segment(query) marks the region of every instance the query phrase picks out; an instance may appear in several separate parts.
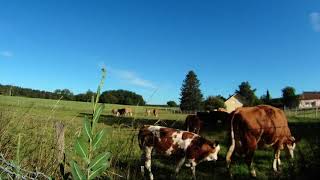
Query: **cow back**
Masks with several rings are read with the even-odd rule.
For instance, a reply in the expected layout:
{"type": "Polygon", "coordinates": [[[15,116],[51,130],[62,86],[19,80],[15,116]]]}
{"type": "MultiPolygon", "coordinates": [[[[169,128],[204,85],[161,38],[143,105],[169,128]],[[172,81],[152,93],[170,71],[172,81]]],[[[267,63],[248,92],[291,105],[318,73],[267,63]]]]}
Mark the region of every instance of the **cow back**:
{"type": "Polygon", "coordinates": [[[273,144],[278,141],[283,142],[286,138],[292,136],[288,126],[288,122],[286,117],[283,111],[277,108],[271,106],[263,105],[253,107],[247,107],[239,108],[232,114],[233,118],[233,126],[235,137],[241,138],[243,142],[249,141],[244,137],[255,137],[256,141],[260,141],[259,144],[273,144]]]}

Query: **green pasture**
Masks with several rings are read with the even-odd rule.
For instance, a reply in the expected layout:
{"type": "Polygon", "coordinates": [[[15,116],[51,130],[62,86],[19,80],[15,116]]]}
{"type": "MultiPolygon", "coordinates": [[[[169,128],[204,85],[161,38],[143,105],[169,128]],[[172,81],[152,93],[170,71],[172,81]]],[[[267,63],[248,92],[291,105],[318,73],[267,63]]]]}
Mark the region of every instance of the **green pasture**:
{"type": "MultiPolygon", "coordinates": [[[[36,169],[52,177],[60,178],[58,165],[55,154],[55,135],[54,126],[56,122],[62,122],[65,126],[65,144],[66,162],[75,159],[73,145],[75,139],[79,134],[82,128],[82,120],[85,115],[91,116],[91,103],[30,98],[2,96],[0,94],[0,152],[4,155],[7,160],[17,160],[17,138],[20,133],[22,138],[18,164],[23,168],[32,171],[36,169]]],[[[180,114],[174,113],[173,109],[167,108],[158,108],[160,111],[159,117],[150,116],[146,116],[145,112],[146,108],[152,109],[153,107],[130,106],[134,112],[132,117],[116,117],[111,114],[111,109],[118,108],[129,107],[122,105],[115,105],[107,104],[99,121],[99,129],[106,128],[107,134],[103,141],[101,151],[107,150],[112,153],[112,167],[105,172],[105,176],[109,176],[115,179],[143,179],[140,172],[140,152],[137,140],[137,129],[144,124],[155,124],[182,129],[186,114],[180,114]]],[[[258,178],[261,179],[298,179],[309,178],[316,174],[320,169],[319,149],[320,121],[319,114],[316,118],[311,111],[310,115],[301,115],[292,113],[288,114],[290,127],[294,136],[300,139],[293,161],[287,161],[283,152],[281,157],[282,163],[282,168],[280,173],[273,173],[272,169],[273,153],[273,149],[259,150],[255,153],[254,161],[258,178]]],[[[202,163],[197,166],[197,175],[198,179],[224,179],[228,178],[225,167],[224,159],[227,149],[227,134],[225,128],[221,124],[215,128],[206,130],[201,134],[211,140],[219,140],[222,146],[217,163],[207,162],[202,163]]],[[[155,156],[152,162],[152,169],[156,179],[170,179],[174,177],[175,162],[171,159],[164,157],[155,156]]],[[[247,168],[242,158],[235,156],[232,169],[235,179],[246,179],[249,177],[247,168]]],[[[180,179],[191,179],[191,171],[184,166],[177,178],[180,179]]],[[[66,164],[67,171],[70,171],[68,164],[66,164]]],[[[0,173],[0,177],[5,176],[0,173]]]]}

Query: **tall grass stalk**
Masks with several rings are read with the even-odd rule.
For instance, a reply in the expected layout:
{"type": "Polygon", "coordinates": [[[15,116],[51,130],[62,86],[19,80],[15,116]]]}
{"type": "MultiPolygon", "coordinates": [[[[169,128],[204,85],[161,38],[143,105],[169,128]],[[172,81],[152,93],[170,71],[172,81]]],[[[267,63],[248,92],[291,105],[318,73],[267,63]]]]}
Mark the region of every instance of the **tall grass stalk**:
{"type": "Polygon", "coordinates": [[[93,113],[92,118],[89,119],[86,115],[84,118],[83,123],[83,129],[80,135],[76,140],[74,147],[77,154],[81,158],[85,165],[82,168],[77,161],[71,161],[72,173],[73,178],[82,180],[86,179],[87,180],[93,179],[99,176],[109,167],[110,161],[110,152],[105,152],[98,154],[96,152],[101,143],[101,141],[105,133],[104,129],[96,133],[96,126],[103,109],[104,109],[104,105],[98,103],[102,87],[103,87],[106,74],[105,69],[102,69],[102,78],[99,85],[97,90],[96,97],[92,96],[92,101],[93,113]]]}

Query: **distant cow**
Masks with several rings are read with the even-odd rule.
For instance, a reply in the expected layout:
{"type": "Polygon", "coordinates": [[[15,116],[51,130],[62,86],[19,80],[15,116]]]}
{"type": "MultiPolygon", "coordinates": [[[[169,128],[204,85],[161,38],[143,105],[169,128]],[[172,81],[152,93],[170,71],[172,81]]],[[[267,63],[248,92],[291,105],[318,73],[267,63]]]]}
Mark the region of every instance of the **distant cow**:
{"type": "Polygon", "coordinates": [[[119,115],[128,116],[132,116],[132,109],[130,108],[121,108],[123,109],[118,109],[118,111],[119,115]]]}
{"type": "Polygon", "coordinates": [[[186,118],[185,123],[185,127],[187,131],[192,132],[198,134],[199,134],[201,128],[203,123],[197,115],[188,115],[186,118]]]}
{"type": "Polygon", "coordinates": [[[151,110],[150,109],[146,109],[146,115],[149,116],[150,116],[151,112],[151,110]]]}
{"type": "Polygon", "coordinates": [[[157,109],[153,109],[153,115],[156,117],[158,117],[159,113],[159,110],[157,109]]]}
{"type": "Polygon", "coordinates": [[[208,161],[217,160],[220,147],[218,142],[212,142],[196,134],[190,132],[177,130],[170,128],[158,126],[154,126],[144,125],[140,130],[138,135],[138,139],[140,148],[143,152],[141,157],[144,162],[144,166],[141,166],[141,169],[144,174],[144,167],[148,170],[150,179],[153,180],[153,175],[151,169],[151,164],[152,152],[154,149],[156,153],[168,156],[173,156],[179,159],[175,171],[177,175],[180,169],[183,164],[191,168],[194,179],[195,177],[195,168],[197,164],[204,161],[208,161]]]}
{"type": "Polygon", "coordinates": [[[113,115],[119,116],[119,113],[117,109],[112,109],[111,111],[113,115]]]}
{"type": "Polygon", "coordinates": [[[226,158],[227,164],[228,169],[230,170],[231,157],[234,150],[239,154],[245,154],[245,161],[250,171],[251,176],[255,177],[256,173],[254,168],[252,164],[254,152],[259,147],[267,146],[272,146],[274,150],[273,170],[277,171],[280,165],[280,150],[285,147],[288,157],[294,158],[295,140],[293,136],[292,136],[289,128],[287,119],[283,111],[277,108],[271,106],[265,105],[262,105],[254,107],[245,107],[239,108],[232,112],[231,117],[231,136],[232,142],[227,154],[226,158]]]}

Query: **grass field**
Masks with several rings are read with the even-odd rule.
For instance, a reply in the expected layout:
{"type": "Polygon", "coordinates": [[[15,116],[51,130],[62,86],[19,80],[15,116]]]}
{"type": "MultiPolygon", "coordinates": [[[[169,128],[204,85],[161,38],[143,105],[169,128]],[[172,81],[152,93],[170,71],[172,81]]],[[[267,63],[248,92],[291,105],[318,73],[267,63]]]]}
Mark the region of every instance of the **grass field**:
{"type": "MultiPolygon", "coordinates": [[[[82,120],[84,115],[91,114],[91,103],[37,99],[18,97],[0,96],[0,153],[4,154],[7,160],[17,160],[17,148],[18,136],[21,136],[21,146],[18,160],[18,164],[22,167],[32,171],[36,169],[50,176],[59,178],[59,170],[54,151],[55,147],[55,137],[54,126],[56,122],[62,122],[65,126],[65,144],[66,162],[75,159],[73,145],[75,139],[82,129],[82,120]]],[[[137,141],[137,128],[144,124],[158,124],[170,127],[183,128],[183,124],[186,114],[173,114],[170,109],[161,109],[160,114],[158,118],[144,115],[145,109],[150,107],[131,106],[134,112],[133,117],[114,117],[111,113],[112,108],[126,107],[121,105],[111,105],[107,104],[99,122],[99,129],[106,128],[107,134],[103,141],[101,150],[109,150],[112,154],[112,167],[105,172],[105,176],[109,176],[115,179],[143,179],[140,173],[140,152],[137,141]]],[[[296,151],[296,156],[292,166],[287,160],[282,152],[282,169],[280,173],[276,174],[272,172],[273,151],[271,149],[267,150],[258,150],[255,155],[254,160],[258,178],[261,179],[300,179],[313,177],[320,169],[319,146],[320,124],[320,118],[315,118],[314,114],[300,116],[299,114],[289,113],[289,125],[295,137],[301,138],[296,151]]],[[[222,149],[219,155],[219,159],[216,163],[208,162],[203,163],[197,166],[197,179],[223,179],[228,178],[225,167],[224,159],[227,148],[227,135],[224,127],[219,126],[214,129],[204,131],[202,135],[211,140],[215,139],[220,141],[222,145],[222,149]]],[[[167,158],[157,157],[153,161],[152,168],[156,179],[170,179],[174,173],[175,162],[167,158]]],[[[248,179],[248,171],[246,166],[241,158],[236,157],[232,169],[235,179],[248,179]]],[[[192,173],[187,167],[183,167],[177,179],[190,179],[192,173]]],[[[68,165],[66,171],[70,171],[68,165]]],[[[3,173],[0,177],[4,177],[3,173]]]]}

